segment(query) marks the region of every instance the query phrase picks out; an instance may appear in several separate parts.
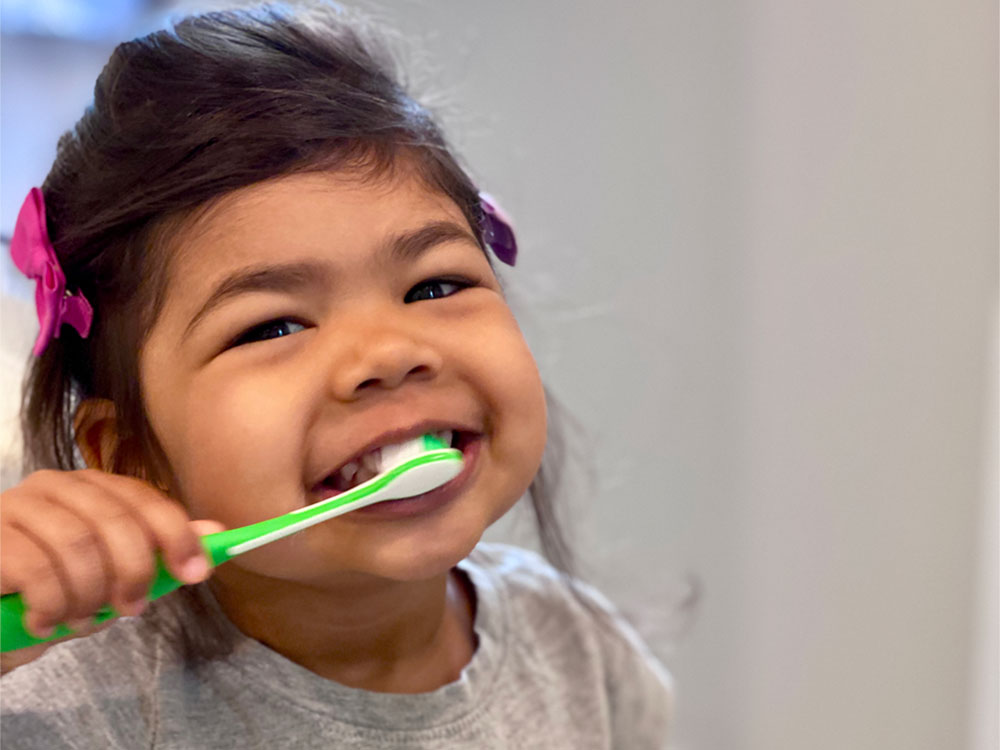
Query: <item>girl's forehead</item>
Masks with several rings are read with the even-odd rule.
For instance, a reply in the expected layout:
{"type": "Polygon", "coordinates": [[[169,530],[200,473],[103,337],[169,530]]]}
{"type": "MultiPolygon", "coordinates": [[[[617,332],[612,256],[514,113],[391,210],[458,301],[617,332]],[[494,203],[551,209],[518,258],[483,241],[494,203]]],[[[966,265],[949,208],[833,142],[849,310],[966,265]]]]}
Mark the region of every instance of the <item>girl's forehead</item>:
{"type": "Polygon", "coordinates": [[[191,225],[195,235],[209,235],[210,241],[216,242],[234,233],[261,231],[278,223],[285,232],[300,220],[321,223],[344,223],[355,224],[358,216],[381,216],[385,219],[377,227],[416,218],[429,212],[462,216],[460,209],[448,196],[432,189],[416,175],[404,173],[372,177],[340,172],[303,172],[263,181],[231,192],[215,199],[198,212],[191,225]]]}
{"type": "Polygon", "coordinates": [[[304,172],[264,181],[224,195],[195,211],[173,237],[169,278],[189,286],[191,278],[213,277],[241,264],[277,260],[296,254],[331,255],[369,252],[387,237],[436,221],[452,221],[473,234],[462,211],[447,195],[432,189],[416,175],[401,170],[393,174],[374,177],[340,172],[304,172]]]}

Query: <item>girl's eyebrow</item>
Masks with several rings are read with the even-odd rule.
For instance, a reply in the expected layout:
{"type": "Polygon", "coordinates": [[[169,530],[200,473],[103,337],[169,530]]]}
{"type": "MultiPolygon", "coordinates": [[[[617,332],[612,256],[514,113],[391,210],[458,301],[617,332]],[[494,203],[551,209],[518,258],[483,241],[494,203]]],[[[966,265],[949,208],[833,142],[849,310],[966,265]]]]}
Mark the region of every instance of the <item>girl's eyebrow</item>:
{"type": "MultiPolygon", "coordinates": [[[[244,267],[226,276],[214,289],[205,302],[189,321],[185,330],[185,335],[189,334],[208,313],[228,300],[246,293],[266,291],[275,292],[294,292],[310,287],[322,287],[328,285],[333,271],[328,263],[316,260],[309,260],[280,264],[263,264],[244,267]]],[[[454,222],[446,221],[437,221],[414,230],[393,236],[375,252],[380,260],[412,261],[433,246],[450,241],[467,241],[478,247],[478,243],[468,229],[454,222]]]]}
{"type": "Polygon", "coordinates": [[[191,332],[207,314],[228,300],[246,293],[266,291],[277,292],[294,292],[310,286],[321,286],[328,281],[331,271],[327,264],[317,261],[302,261],[293,263],[256,265],[242,268],[226,276],[214,289],[205,302],[189,321],[185,330],[185,335],[191,332]]]}
{"type": "Polygon", "coordinates": [[[382,258],[400,261],[414,260],[429,248],[442,243],[453,241],[467,241],[479,248],[479,244],[468,228],[451,221],[435,221],[415,230],[397,235],[389,239],[378,251],[378,255],[382,258]]]}

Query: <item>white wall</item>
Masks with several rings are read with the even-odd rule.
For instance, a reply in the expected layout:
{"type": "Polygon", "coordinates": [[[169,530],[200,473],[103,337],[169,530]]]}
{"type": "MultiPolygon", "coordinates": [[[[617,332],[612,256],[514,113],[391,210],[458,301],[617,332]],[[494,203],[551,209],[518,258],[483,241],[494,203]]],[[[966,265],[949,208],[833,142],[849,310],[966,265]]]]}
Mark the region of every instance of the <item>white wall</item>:
{"type": "MultiPolygon", "coordinates": [[[[423,48],[418,87],[450,91],[443,113],[458,145],[483,184],[499,196],[518,223],[524,258],[507,283],[546,378],[584,426],[596,458],[592,491],[579,481],[574,506],[579,549],[593,578],[640,622],[678,680],[679,698],[674,747],[713,750],[995,748],[996,653],[996,487],[995,358],[997,279],[997,10],[986,2],[760,0],[756,2],[501,2],[381,2],[379,12],[423,48]],[[703,594],[693,617],[682,606],[691,579],[703,594]]],[[[93,62],[77,47],[71,63],[28,69],[3,41],[2,229],[9,232],[21,196],[43,173],[15,153],[22,138],[42,139],[10,93],[47,91],[93,77],[93,62]]],[[[60,89],[53,121],[82,106],[60,89]]],[[[521,537],[525,520],[498,532],[521,537]]]]}
{"type": "MultiPolygon", "coordinates": [[[[750,64],[745,201],[749,205],[745,377],[741,403],[745,416],[747,535],[757,543],[744,568],[748,617],[746,668],[755,688],[747,693],[747,738],[753,747],[941,748],[966,746],[974,587],[980,517],[997,457],[985,452],[987,394],[997,385],[988,353],[994,345],[997,284],[997,12],[988,3],[768,2],[757,2],[747,30],[757,49],[750,64]]],[[[978,590],[979,597],[996,596],[995,588],[978,590]]]]}

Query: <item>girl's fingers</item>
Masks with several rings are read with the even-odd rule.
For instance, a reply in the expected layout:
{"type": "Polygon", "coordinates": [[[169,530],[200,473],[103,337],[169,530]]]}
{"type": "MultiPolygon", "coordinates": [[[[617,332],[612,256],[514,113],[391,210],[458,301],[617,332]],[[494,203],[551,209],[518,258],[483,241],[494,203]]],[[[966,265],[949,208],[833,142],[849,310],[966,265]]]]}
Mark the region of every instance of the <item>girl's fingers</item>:
{"type": "Polygon", "coordinates": [[[71,491],[57,500],[62,506],[79,517],[91,529],[105,565],[105,570],[110,579],[107,589],[107,596],[100,606],[109,603],[121,614],[130,615],[138,614],[144,606],[146,596],[155,573],[153,540],[130,506],[117,496],[87,481],[82,481],[71,491]]]}
{"type": "Polygon", "coordinates": [[[79,472],[85,479],[108,489],[124,504],[131,509],[133,515],[150,537],[155,549],[159,549],[168,568],[173,576],[185,583],[196,583],[206,579],[209,574],[209,561],[185,511],[179,504],[145,482],[140,480],[92,471],[79,472]]]}
{"type": "MultiPolygon", "coordinates": [[[[65,597],[58,609],[54,599],[39,603],[32,615],[54,615],[49,624],[88,616],[109,601],[111,578],[99,535],[89,523],[59,503],[44,495],[32,497],[30,509],[20,504],[5,512],[5,523],[24,534],[41,549],[48,561],[47,568],[62,584],[65,597]]],[[[33,580],[23,581],[27,600],[36,587],[33,580]]]]}
{"type": "Polygon", "coordinates": [[[3,571],[1,590],[3,594],[21,592],[28,613],[26,624],[30,632],[39,637],[47,637],[53,626],[62,620],[69,608],[69,600],[66,590],[66,585],[49,555],[33,538],[14,526],[4,523],[0,528],[0,548],[2,555],[0,567],[3,571]]]}
{"type": "Polygon", "coordinates": [[[195,583],[209,577],[209,561],[200,542],[200,536],[225,529],[217,521],[191,521],[180,505],[141,480],[88,470],[69,472],[44,471],[32,475],[20,485],[4,493],[2,520],[2,574],[0,580],[4,592],[21,591],[27,608],[26,625],[39,634],[62,622],[87,622],[97,610],[109,603],[121,614],[137,615],[144,607],[155,573],[155,556],[157,549],[174,577],[186,583],[195,583]]]}

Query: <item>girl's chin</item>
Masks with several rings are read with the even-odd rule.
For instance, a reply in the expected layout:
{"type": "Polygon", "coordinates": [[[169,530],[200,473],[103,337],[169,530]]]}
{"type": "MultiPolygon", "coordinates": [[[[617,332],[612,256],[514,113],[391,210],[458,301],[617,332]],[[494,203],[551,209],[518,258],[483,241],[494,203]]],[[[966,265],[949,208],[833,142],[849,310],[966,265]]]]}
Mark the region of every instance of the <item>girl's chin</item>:
{"type": "Polygon", "coordinates": [[[482,535],[482,531],[452,534],[447,537],[427,540],[422,545],[418,539],[416,544],[404,544],[386,545],[376,550],[371,550],[373,554],[367,569],[372,572],[397,581],[415,581],[426,580],[446,574],[470,554],[482,535]]]}

